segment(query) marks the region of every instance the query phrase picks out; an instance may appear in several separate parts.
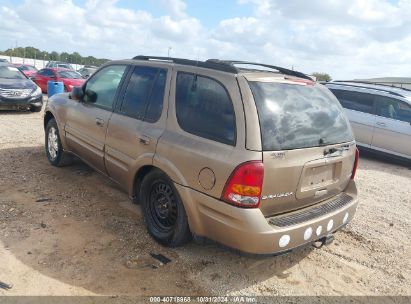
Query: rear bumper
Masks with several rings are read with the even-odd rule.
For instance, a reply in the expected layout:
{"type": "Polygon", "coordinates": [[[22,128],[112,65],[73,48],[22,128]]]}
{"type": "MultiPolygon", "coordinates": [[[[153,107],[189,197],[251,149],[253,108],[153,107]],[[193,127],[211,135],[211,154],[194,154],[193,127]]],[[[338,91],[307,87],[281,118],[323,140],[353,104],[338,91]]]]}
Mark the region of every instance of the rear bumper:
{"type": "Polygon", "coordinates": [[[0,96],[0,110],[7,110],[16,109],[27,108],[31,106],[35,106],[37,107],[42,106],[43,102],[43,99],[42,94],[41,96],[35,97],[31,97],[24,99],[17,99],[1,98],[0,96]]]}
{"type": "MultiPolygon", "coordinates": [[[[256,254],[276,254],[289,251],[298,247],[310,244],[340,229],[353,219],[358,203],[356,184],[352,180],[343,195],[347,195],[352,198],[339,208],[332,211],[320,214],[302,221],[281,227],[270,224],[275,217],[266,219],[259,209],[244,209],[235,207],[183,186],[176,185],[184,204],[189,220],[190,229],[195,235],[204,236],[230,247],[244,252],[256,254]]],[[[296,212],[309,211],[319,205],[306,208],[296,212]]],[[[336,198],[333,198],[320,204],[324,204],[336,198]]],[[[284,218],[288,214],[280,216],[284,218]]]]}

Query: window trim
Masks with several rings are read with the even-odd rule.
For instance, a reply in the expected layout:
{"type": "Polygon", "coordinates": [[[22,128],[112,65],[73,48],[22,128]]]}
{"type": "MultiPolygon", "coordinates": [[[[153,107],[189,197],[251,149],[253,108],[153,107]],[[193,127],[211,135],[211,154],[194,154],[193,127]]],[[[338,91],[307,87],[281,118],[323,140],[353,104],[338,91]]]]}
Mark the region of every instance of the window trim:
{"type": "Polygon", "coordinates": [[[235,147],[237,146],[237,118],[233,101],[229,92],[225,85],[219,80],[215,78],[208,76],[196,73],[183,71],[176,71],[175,84],[175,93],[174,104],[176,120],[178,125],[181,130],[187,133],[203,139],[212,141],[215,143],[223,144],[235,147]],[[181,126],[177,111],[177,84],[178,78],[180,74],[192,75],[195,76],[209,79],[218,83],[223,88],[227,95],[231,105],[234,117],[233,122],[234,120],[234,138],[231,143],[223,142],[218,140],[205,137],[201,135],[190,132],[186,130],[181,126]]]}
{"type": "Polygon", "coordinates": [[[82,99],[82,103],[86,105],[91,106],[108,111],[109,111],[113,112],[115,108],[116,109],[118,101],[119,95],[123,88],[125,78],[128,74],[129,73],[130,65],[125,63],[114,63],[116,64],[111,64],[105,65],[101,67],[94,73],[89,77],[81,87],[85,95],[85,90],[88,83],[90,81],[102,70],[108,67],[117,66],[125,66],[125,69],[123,75],[121,79],[115,95],[114,98],[111,109],[108,107],[102,106],[95,103],[86,102],[82,99]]]}

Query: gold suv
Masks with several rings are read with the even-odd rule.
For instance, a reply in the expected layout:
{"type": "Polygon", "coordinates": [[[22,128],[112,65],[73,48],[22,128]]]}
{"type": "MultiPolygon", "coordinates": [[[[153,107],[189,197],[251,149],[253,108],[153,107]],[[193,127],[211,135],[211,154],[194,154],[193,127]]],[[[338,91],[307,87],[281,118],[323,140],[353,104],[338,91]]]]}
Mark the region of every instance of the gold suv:
{"type": "Polygon", "coordinates": [[[130,60],[112,61],[103,66],[90,77],[81,88],[76,86],[72,92],[53,96],[47,103],[44,120],[45,134],[45,146],[50,164],[60,167],[69,163],[72,155],[76,155],[95,169],[118,183],[134,201],[140,203],[149,233],[159,242],[168,246],[183,245],[195,235],[206,237],[245,252],[263,254],[285,252],[297,247],[319,241],[324,244],[332,240],[332,234],[353,219],[358,201],[354,177],[359,157],[350,126],[338,101],[330,91],[304,74],[279,67],[254,63],[211,59],[204,62],[173,58],[138,56],[130,60]]]}

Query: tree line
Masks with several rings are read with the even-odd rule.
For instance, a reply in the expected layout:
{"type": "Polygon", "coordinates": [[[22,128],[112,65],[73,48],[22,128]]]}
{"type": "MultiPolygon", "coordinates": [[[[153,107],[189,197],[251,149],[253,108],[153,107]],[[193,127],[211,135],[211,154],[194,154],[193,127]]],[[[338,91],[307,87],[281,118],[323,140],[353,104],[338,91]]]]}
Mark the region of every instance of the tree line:
{"type": "Polygon", "coordinates": [[[55,51],[49,52],[40,50],[36,48],[32,47],[16,47],[18,48],[8,49],[4,51],[0,51],[0,55],[12,56],[13,57],[18,57],[50,61],[61,61],[73,64],[88,65],[94,65],[98,66],[108,61],[108,59],[104,59],[96,58],[92,56],[83,57],[77,52],[70,53],[64,52],[59,53],[55,51]]]}

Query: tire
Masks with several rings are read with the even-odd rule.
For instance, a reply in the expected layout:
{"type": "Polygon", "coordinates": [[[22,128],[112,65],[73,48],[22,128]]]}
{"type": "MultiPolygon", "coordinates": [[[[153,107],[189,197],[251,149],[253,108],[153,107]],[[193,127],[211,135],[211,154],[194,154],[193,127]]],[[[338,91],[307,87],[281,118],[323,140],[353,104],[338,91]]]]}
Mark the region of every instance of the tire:
{"type": "Polygon", "coordinates": [[[149,234],[158,242],[163,245],[170,247],[175,247],[180,246],[188,242],[193,238],[189,228],[187,216],[182,202],[171,180],[159,170],[153,170],[144,177],[141,187],[141,206],[149,234]]]}
{"type": "Polygon", "coordinates": [[[45,146],[47,157],[50,163],[54,166],[60,167],[68,165],[72,163],[72,156],[68,153],[64,151],[62,146],[59,132],[57,124],[53,117],[47,124],[45,134],[45,146]]]}
{"type": "Polygon", "coordinates": [[[42,110],[42,106],[36,107],[38,106],[31,106],[30,108],[30,112],[40,112],[42,110]]]}

